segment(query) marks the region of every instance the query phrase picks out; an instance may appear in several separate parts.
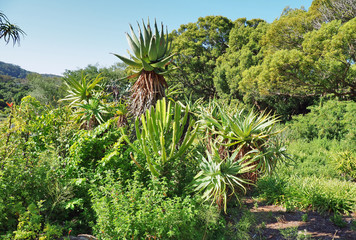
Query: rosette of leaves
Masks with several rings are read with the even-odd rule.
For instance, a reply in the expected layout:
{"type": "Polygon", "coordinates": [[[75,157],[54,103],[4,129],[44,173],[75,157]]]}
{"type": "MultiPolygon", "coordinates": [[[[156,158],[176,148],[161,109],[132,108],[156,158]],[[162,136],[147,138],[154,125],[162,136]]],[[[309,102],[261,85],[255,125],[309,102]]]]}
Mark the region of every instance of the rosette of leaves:
{"type": "Polygon", "coordinates": [[[149,22],[145,25],[144,21],[142,21],[143,29],[138,23],[138,37],[134,32],[132,27],[130,24],[131,34],[126,33],[128,42],[132,51],[132,55],[129,51],[130,59],[117,54],[113,54],[116,56],[134,70],[134,74],[124,78],[138,78],[131,89],[131,93],[129,110],[132,115],[136,117],[144,113],[149,107],[155,105],[156,101],[166,96],[165,95],[165,90],[168,86],[164,76],[165,75],[175,69],[168,70],[168,66],[172,59],[172,45],[168,38],[168,29],[164,35],[164,28],[162,23],[160,32],[155,20],[154,28],[152,30],[149,22]]]}
{"type": "Polygon", "coordinates": [[[234,196],[238,199],[237,192],[246,192],[246,185],[251,184],[250,180],[244,176],[255,169],[253,164],[256,160],[257,156],[253,154],[254,150],[245,155],[241,158],[236,160],[236,157],[239,151],[235,151],[231,156],[222,157],[218,149],[219,146],[211,145],[211,151],[206,151],[207,158],[201,155],[200,171],[194,178],[192,185],[195,191],[202,194],[202,198],[207,201],[215,202],[220,209],[223,208],[226,214],[227,203],[230,197],[234,196]]]}
{"type": "Polygon", "coordinates": [[[16,41],[18,43],[20,43],[20,35],[24,36],[25,35],[26,35],[24,31],[17,26],[17,25],[10,23],[7,17],[4,13],[0,12],[0,38],[3,38],[7,45],[11,39],[14,45],[15,45],[16,41]]]}
{"type": "Polygon", "coordinates": [[[229,156],[233,153],[236,161],[242,158],[248,153],[252,151],[254,155],[259,156],[254,163],[255,172],[247,173],[245,177],[253,182],[257,182],[257,177],[267,174],[272,173],[276,165],[277,161],[288,158],[282,142],[278,142],[277,135],[283,131],[274,126],[279,122],[279,118],[268,113],[263,112],[259,113],[252,110],[240,109],[230,112],[227,109],[216,102],[214,102],[203,111],[201,111],[200,124],[205,126],[206,137],[208,144],[208,150],[212,145],[216,144],[220,145],[219,150],[221,157],[229,156]]]}
{"type": "Polygon", "coordinates": [[[100,85],[104,78],[100,76],[102,74],[98,74],[95,78],[96,79],[91,78],[87,75],[82,74],[80,79],[76,79],[75,77],[71,76],[64,78],[63,79],[67,87],[68,94],[65,98],[60,100],[61,101],[70,101],[70,106],[75,106],[79,105],[83,103],[88,104],[90,99],[94,98],[95,95],[101,94],[101,91],[99,90],[101,87],[100,85]]]}

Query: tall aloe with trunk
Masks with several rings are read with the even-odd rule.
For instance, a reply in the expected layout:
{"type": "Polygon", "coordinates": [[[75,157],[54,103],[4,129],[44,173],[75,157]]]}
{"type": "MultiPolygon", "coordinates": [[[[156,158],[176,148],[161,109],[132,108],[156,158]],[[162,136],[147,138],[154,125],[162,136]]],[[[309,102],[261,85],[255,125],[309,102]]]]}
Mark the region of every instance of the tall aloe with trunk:
{"type": "Polygon", "coordinates": [[[138,23],[138,37],[134,32],[132,27],[130,24],[131,35],[126,33],[127,39],[133,54],[129,53],[131,59],[115,54],[114,55],[134,69],[135,74],[125,77],[128,78],[132,78],[139,77],[131,89],[130,105],[129,108],[131,114],[136,117],[139,116],[156,103],[161,98],[165,97],[165,89],[168,87],[164,75],[173,70],[168,70],[168,65],[171,61],[173,56],[171,53],[171,42],[168,38],[168,30],[166,30],[166,34],[164,34],[164,28],[162,23],[161,32],[160,32],[155,20],[154,29],[152,29],[148,20],[147,25],[142,20],[143,30],[138,23]]]}

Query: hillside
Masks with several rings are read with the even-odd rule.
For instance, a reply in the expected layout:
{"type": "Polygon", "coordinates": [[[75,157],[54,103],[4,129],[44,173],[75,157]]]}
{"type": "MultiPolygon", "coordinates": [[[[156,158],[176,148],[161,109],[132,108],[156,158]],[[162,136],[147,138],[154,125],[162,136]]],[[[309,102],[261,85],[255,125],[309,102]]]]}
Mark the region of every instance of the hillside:
{"type": "Polygon", "coordinates": [[[16,65],[3,62],[0,61],[0,75],[4,75],[9,76],[16,78],[26,78],[27,74],[30,73],[30,72],[16,65]]]}
{"type": "Polygon", "coordinates": [[[43,88],[50,85],[52,87],[47,87],[49,89],[56,89],[55,85],[60,85],[59,80],[60,76],[55,75],[51,74],[40,74],[26,70],[16,65],[3,62],[0,61],[0,111],[6,108],[6,102],[12,102],[19,103],[21,99],[25,96],[30,93],[40,99],[44,98],[43,95],[45,95],[43,88]]]}
{"type": "MultiPolygon", "coordinates": [[[[0,75],[4,75],[9,76],[16,78],[26,78],[27,75],[31,73],[36,73],[24,69],[17,65],[7,63],[0,61],[0,75]]],[[[60,76],[52,74],[39,74],[45,77],[60,77],[60,76]]]]}

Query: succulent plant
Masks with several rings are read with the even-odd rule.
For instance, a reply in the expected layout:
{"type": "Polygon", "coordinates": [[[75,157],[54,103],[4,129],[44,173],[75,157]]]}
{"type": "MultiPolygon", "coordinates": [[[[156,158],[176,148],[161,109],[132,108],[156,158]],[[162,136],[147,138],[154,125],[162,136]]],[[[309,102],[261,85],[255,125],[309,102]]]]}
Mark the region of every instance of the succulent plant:
{"type": "Polygon", "coordinates": [[[132,51],[132,55],[129,51],[130,59],[117,54],[113,54],[125,63],[134,69],[134,74],[133,74],[124,78],[132,78],[139,77],[132,87],[131,90],[130,104],[129,109],[132,115],[139,116],[143,113],[158,100],[165,96],[165,90],[168,86],[166,81],[164,75],[175,69],[167,69],[173,57],[172,50],[172,44],[168,37],[168,31],[166,28],[166,35],[164,32],[164,27],[162,23],[160,32],[155,20],[154,29],[152,29],[148,19],[147,26],[142,20],[142,30],[139,23],[138,26],[138,37],[134,32],[132,25],[130,25],[131,35],[127,33],[126,34],[128,42],[132,51]]]}

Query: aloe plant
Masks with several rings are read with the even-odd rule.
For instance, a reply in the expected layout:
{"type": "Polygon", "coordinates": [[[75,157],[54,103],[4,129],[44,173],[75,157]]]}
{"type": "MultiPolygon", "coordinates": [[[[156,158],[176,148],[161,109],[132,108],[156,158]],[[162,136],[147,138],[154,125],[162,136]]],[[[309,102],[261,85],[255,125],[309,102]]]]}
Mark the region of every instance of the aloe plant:
{"type": "Polygon", "coordinates": [[[167,102],[164,98],[156,102],[156,106],[146,110],[146,113],[141,115],[141,119],[136,118],[135,126],[136,134],[139,144],[139,148],[132,144],[122,128],[123,139],[137,152],[139,152],[145,155],[148,167],[153,176],[159,177],[165,174],[164,170],[170,162],[176,160],[184,155],[192,144],[196,136],[197,129],[194,125],[194,120],[188,120],[189,109],[187,108],[183,109],[179,103],[167,102]],[[188,128],[186,128],[186,124],[188,124],[188,128]]]}
{"type": "Polygon", "coordinates": [[[97,75],[95,79],[88,79],[88,76],[82,74],[81,79],[79,80],[72,76],[66,77],[68,78],[63,78],[67,86],[67,90],[69,94],[63,99],[60,100],[63,101],[71,101],[70,105],[73,106],[81,104],[84,102],[84,104],[89,104],[89,100],[94,97],[95,91],[99,86],[99,84],[103,81],[103,77],[100,77],[100,74],[97,75]]]}
{"type": "Polygon", "coordinates": [[[7,17],[4,13],[0,12],[0,38],[3,38],[7,45],[11,39],[14,45],[15,45],[16,42],[19,43],[21,38],[20,35],[24,36],[25,35],[26,35],[24,31],[16,25],[10,23],[7,17]]]}
{"type": "Polygon", "coordinates": [[[80,119],[81,125],[82,126],[86,125],[85,126],[86,129],[91,129],[95,126],[96,126],[105,122],[104,117],[104,115],[108,113],[106,106],[102,104],[100,100],[95,98],[91,98],[86,104],[81,104],[77,107],[80,107],[76,113],[80,119]]]}
{"type": "Polygon", "coordinates": [[[230,155],[233,153],[238,152],[235,156],[236,160],[243,158],[249,151],[254,151],[254,155],[258,156],[258,161],[254,162],[255,173],[251,173],[245,176],[254,182],[259,175],[263,175],[272,172],[276,165],[277,161],[288,157],[285,152],[285,149],[280,142],[277,142],[272,138],[282,131],[275,128],[275,124],[279,122],[278,118],[268,113],[257,113],[251,110],[246,113],[246,109],[238,109],[229,114],[221,105],[216,102],[211,102],[207,108],[202,109],[200,116],[200,121],[201,125],[205,126],[205,131],[209,149],[211,145],[219,143],[220,154],[225,155],[230,155]]]}
{"type": "Polygon", "coordinates": [[[236,193],[240,191],[246,192],[245,186],[252,183],[249,180],[244,178],[243,175],[252,171],[254,167],[253,164],[256,160],[257,156],[252,154],[246,154],[243,158],[236,160],[237,150],[233,155],[222,158],[220,152],[219,154],[218,146],[212,145],[211,147],[211,151],[206,151],[207,159],[205,156],[201,156],[200,172],[194,177],[193,186],[195,191],[202,193],[202,198],[206,201],[210,201],[217,204],[219,208],[224,210],[226,212],[228,198],[234,195],[238,198],[236,193]]]}
{"type": "Polygon", "coordinates": [[[137,117],[144,113],[146,109],[148,109],[155,104],[157,100],[165,97],[165,90],[168,86],[164,76],[173,70],[168,68],[173,56],[171,53],[172,49],[171,42],[168,38],[168,29],[165,35],[163,24],[161,24],[161,32],[160,32],[156,22],[153,30],[148,20],[147,25],[142,20],[143,30],[138,23],[139,32],[138,37],[134,32],[133,28],[130,24],[131,34],[132,35],[126,34],[128,42],[133,53],[130,53],[130,59],[120,55],[114,54],[116,56],[125,63],[134,69],[135,73],[125,78],[138,78],[131,89],[130,105],[129,110],[133,116],[137,117]]]}

